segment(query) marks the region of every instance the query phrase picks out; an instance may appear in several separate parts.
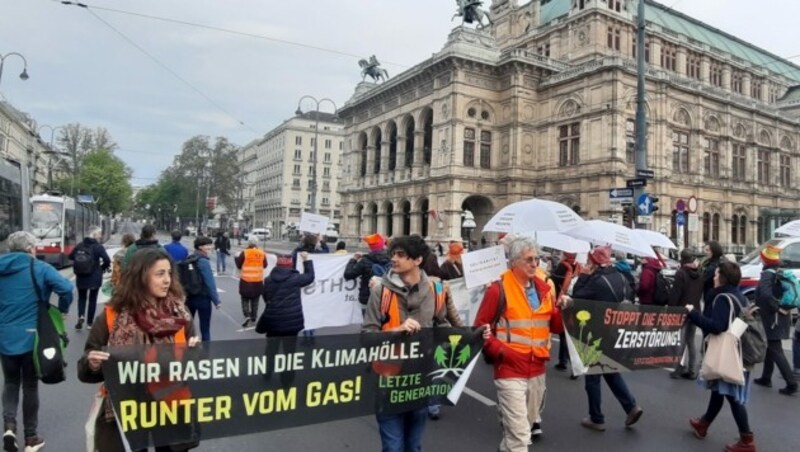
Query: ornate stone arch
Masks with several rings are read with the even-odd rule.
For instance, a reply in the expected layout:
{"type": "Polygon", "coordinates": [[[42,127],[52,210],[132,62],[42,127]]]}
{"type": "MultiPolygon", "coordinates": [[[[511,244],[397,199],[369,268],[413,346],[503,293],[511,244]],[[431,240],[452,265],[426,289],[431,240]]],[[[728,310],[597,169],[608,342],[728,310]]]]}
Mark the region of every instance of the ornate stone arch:
{"type": "Polygon", "coordinates": [[[773,146],[772,135],[765,129],[761,129],[758,134],[758,143],[767,147],[771,147],[773,146]]]}
{"type": "Polygon", "coordinates": [[[722,123],[718,117],[715,114],[711,113],[705,116],[703,125],[705,130],[706,131],[711,133],[718,134],[722,132],[722,123]]]}
{"type": "Polygon", "coordinates": [[[780,148],[783,150],[790,151],[794,150],[794,145],[792,141],[788,136],[784,135],[781,139],[780,144],[780,148]]]}
{"type": "Polygon", "coordinates": [[[421,126],[423,126],[428,117],[433,117],[434,112],[432,106],[425,106],[414,112],[414,119],[416,127],[416,130],[419,130],[421,126]]]}
{"type": "Polygon", "coordinates": [[[379,124],[370,128],[368,132],[368,146],[374,146],[376,140],[379,136],[382,137],[384,136],[383,129],[379,124]]]}
{"type": "Polygon", "coordinates": [[[398,129],[398,133],[402,136],[406,136],[406,131],[411,125],[415,129],[417,123],[415,117],[411,113],[407,113],[401,117],[397,123],[399,124],[398,129]]]}
{"type": "Polygon", "coordinates": [[[678,124],[683,127],[691,129],[693,122],[694,122],[690,113],[688,109],[684,105],[676,107],[672,117],[673,122],[678,124]]]}
{"type": "Polygon", "coordinates": [[[741,140],[745,140],[747,137],[747,129],[742,123],[738,122],[733,126],[733,131],[732,135],[736,138],[741,140]]]}
{"type": "MultiPolygon", "coordinates": [[[[626,101],[625,105],[625,109],[631,112],[635,112],[637,110],[638,102],[637,92],[635,88],[626,90],[626,91],[623,97],[626,101]]],[[[650,106],[653,100],[649,94],[645,94],[645,106],[646,114],[648,118],[648,122],[652,121],[653,119],[651,106],[650,106]]]]}
{"type": "Polygon", "coordinates": [[[567,97],[559,103],[556,109],[558,118],[562,118],[565,119],[574,117],[580,114],[583,107],[584,103],[578,95],[574,94],[567,97]]]}

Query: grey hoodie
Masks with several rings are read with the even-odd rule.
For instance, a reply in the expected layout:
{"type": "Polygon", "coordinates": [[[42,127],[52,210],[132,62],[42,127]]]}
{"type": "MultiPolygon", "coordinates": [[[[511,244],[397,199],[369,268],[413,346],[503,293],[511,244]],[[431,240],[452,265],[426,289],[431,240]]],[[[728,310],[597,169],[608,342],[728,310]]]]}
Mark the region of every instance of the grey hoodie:
{"type": "Polygon", "coordinates": [[[397,294],[400,316],[400,324],[410,317],[414,319],[424,328],[439,326],[450,326],[445,317],[446,310],[444,310],[434,319],[435,307],[435,294],[430,288],[430,280],[425,273],[421,272],[420,282],[415,286],[409,287],[405,285],[398,274],[390,270],[383,277],[380,282],[371,289],[369,299],[365,311],[362,332],[376,332],[381,331],[382,325],[380,307],[382,291],[384,287],[397,294]]]}

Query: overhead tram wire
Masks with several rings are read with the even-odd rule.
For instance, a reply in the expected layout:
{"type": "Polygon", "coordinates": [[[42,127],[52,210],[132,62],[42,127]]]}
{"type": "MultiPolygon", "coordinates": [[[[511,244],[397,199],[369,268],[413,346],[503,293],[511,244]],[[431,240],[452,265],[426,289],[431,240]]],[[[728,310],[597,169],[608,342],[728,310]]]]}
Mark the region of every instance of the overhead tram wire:
{"type": "Polygon", "coordinates": [[[208,102],[227,116],[234,120],[238,124],[256,134],[260,133],[231,113],[198,88],[182,77],[141,46],[93,11],[88,6],[81,3],[62,1],[63,4],[79,6],[87,10],[90,14],[117,34],[129,44],[149,58],[159,66],[170,74],[175,78],[202,97],[208,102]]]}
{"type": "MultiPolygon", "coordinates": [[[[89,5],[84,3],[69,1],[61,1],[61,4],[77,6],[88,9],[95,9],[125,15],[193,27],[224,33],[253,38],[269,41],[281,44],[289,45],[351,58],[361,59],[365,56],[334,49],[272,37],[264,35],[234,30],[220,27],[153,15],[98,6],[89,5]]],[[[408,69],[410,65],[383,60],[385,64],[408,69]]]]}

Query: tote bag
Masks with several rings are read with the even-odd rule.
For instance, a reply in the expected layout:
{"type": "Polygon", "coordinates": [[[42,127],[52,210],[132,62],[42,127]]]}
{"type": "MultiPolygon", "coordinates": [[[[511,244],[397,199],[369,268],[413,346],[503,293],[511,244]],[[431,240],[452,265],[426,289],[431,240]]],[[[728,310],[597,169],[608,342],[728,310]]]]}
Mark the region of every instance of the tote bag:
{"type": "Polygon", "coordinates": [[[707,381],[719,379],[732,384],[739,385],[743,385],[745,380],[739,340],[730,330],[730,326],[733,320],[734,308],[729,298],[725,297],[730,305],[730,311],[728,328],[724,333],[713,335],[709,335],[706,339],[706,347],[700,372],[700,377],[707,381]]]}

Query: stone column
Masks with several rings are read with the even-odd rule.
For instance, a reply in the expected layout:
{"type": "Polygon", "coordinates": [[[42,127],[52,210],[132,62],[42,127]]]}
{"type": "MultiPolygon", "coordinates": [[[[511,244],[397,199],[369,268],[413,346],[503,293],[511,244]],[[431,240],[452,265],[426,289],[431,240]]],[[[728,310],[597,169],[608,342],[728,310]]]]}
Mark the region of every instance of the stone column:
{"type": "Polygon", "coordinates": [[[401,210],[400,212],[394,211],[392,219],[392,231],[394,236],[398,236],[402,235],[403,229],[403,213],[401,210]]]}
{"type": "Polygon", "coordinates": [[[649,65],[652,67],[661,67],[661,63],[662,45],[658,39],[654,39],[650,41],[650,61],[649,65]]]}
{"type": "Polygon", "coordinates": [[[745,72],[742,78],[742,95],[746,96],[750,96],[751,92],[751,78],[750,74],[745,72]]]}
{"type": "Polygon", "coordinates": [[[377,224],[374,231],[385,235],[387,230],[387,223],[388,223],[386,214],[383,209],[379,209],[377,216],[377,224]]]}
{"type": "Polygon", "coordinates": [[[397,152],[396,151],[395,169],[395,174],[399,175],[403,174],[405,162],[404,156],[405,156],[406,137],[397,135],[397,142],[396,146],[397,152]]]}
{"type": "Polygon", "coordinates": [[[366,175],[365,180],[369,181],[373,180],[373,176],[375,157],[375,146],[367,146],[367,158],[366,171],[366,175]]]}
{"type": "Polygon", "coordinates": [[[682,47],[678,47],[677,49],[676,72],[681,75],[687,76],[687,53],[686,49],[682,47]]]}
{"type": "Polygon", "coordinates": [[[422,230],[422,225],[421,212],[418,210],[410,210],[410,234],[421,234],[422,230]]]}
{"type": "Polygon", "coordinates": [[[389,164],[390,142],[388,141],[383,141],[381,144],[381,150],[380,177],[379,182],[388,182],[390,178],[389,177],[390,172],[389,169],[389,164]]]}
{"type": "Polygon", "coordinates": [[[705,55],[701,57],[700,70],[700,78],[703,83],[710,84],[710,58],[705,55]]]}
{"type": "Polygon", "coordinates": [[[423,167],[424,157],[423,153],[424,151],[423,147],[424,145],[424,130],[418,130],[418,129],[414,131],[414,156],[413,169],[415,169],[414,174],[420,174],[416,169],[423,167]]]}
{"type": "Polygon", "coordinates": [[[724,65],[722,72],[722,88],[727,91],[731,91],[732,87],[732,71],[730,66],[724,65]]]}
{"type": "Polygon", "coordinates": [[[767,102],[769,98],[769,82],[766,80],[764,80],[761,85],[760,88],[759,99],[764,102],[767,102]]]}

